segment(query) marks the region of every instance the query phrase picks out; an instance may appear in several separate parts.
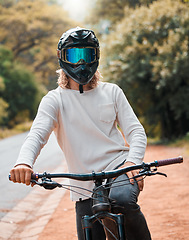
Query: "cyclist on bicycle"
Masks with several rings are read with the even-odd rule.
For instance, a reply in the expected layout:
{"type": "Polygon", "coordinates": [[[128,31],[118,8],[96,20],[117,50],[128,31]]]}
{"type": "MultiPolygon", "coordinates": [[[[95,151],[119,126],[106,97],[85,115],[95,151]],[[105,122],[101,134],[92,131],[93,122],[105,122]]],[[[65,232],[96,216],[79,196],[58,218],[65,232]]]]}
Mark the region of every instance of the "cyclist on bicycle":
{"type": "MultiPolygon", "coordinates": [[[[93,31],[78,27],[69,30],[63,34],[59,41],[57,50],[60,67],[58,83],[59,85],[55,90],[49,91],[47,95],[42,99],[37,114],[30,131],[21,149],[19,156],[15,165],[11,172],[11,181],[16,182],[30,184],[32,169],[34,163],[41,150],[46,143],[52,131],[54,131],[59,145],[65,155],[69,171],[76,173],[98,172],[104,170],[110,170],[135,164],[141,164],[144,156],[146,145],[146,138],[145,131],[134,113],[123,92],[117,85],[110,83],[100,81],[100,74],[97,69],[99,64],[100,51],[99,50],[99,43],[93,31]],[[117,126],[118,124],[122,130],[124,138],[117,126]],[[128,148],[125,144],[124,136],[129,146],[128,148]]],[[[151,239],[149,231],[144,217],[137,202],[138,195],[143,188],[143,180],[137,182],[131,178],[130,183],[120,187],[110,189],[109,196],[116,200],[116,205],[120,206],[120,211],[125,215],[125,224],[127,239],[131,240],[146,240],[151,239]]],[[[72,192],[71,199],[76,202],[76,211],[78,238],[83,240],[83,235],[81,223],[81,216],[86,215],[92,215],[91,204],[91,199],[79,194],[72,192]]],[[[105,234],[102,226],[96,221],[93,230],[93,235],[94,239],[105,239],[105,234]]],[[[72,185],[81,186],[93,190],[94,182],[83,182],[70,180],[72,185]]],[[[127,179],[137,175],[139,171],[135,170],[126,175],[122,175],[115,179],[109,180],[115,183],[121,179],[127,179]]]]}

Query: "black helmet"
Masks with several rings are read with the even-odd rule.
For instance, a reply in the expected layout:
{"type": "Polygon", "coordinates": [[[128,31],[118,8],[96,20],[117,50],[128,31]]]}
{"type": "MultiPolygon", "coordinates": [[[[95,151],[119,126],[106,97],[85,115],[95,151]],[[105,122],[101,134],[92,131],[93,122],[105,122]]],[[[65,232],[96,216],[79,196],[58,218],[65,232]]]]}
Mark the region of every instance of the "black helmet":
{"type": "Polygon", "coordinates": [[[58,44],[57,54],[58,56],[60,66],[68,76],[72,78],[76,82],[80,85],[80,87],[90,82],[96,71],[99,63],[99,43],[97,38],[92,30],[84,29],[85,28],[76,27],[65,32],[61,37],[58,44]]]}

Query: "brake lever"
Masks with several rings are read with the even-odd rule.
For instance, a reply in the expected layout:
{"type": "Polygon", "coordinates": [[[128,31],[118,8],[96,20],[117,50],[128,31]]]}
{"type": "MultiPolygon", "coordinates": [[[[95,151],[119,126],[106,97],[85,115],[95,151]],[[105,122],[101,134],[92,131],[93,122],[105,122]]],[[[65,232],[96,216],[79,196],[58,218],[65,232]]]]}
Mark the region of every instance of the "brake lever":
{"type": "Polygon", "coordinates": [[[163,175],[161,176],[167,177],[167,174],[160,172],[155,172],[157,173],[152,173],[152,175],[163,175]]]}
{"type": "Polygon", "coordinates": [[[54,181],[53,181],[50,179],[44,178],[46,179],[42,179],[42,182],[39,182],[35,180],[31,179],[31,182],[36,184],[40,186],[45,188],[46,189],[51,190],[56,188],[57,187],[62,187],[62,185],[54,181]]]}
{"type": "Polygon", "coordinates": [[[145,170],[139,171],[141,172],[132,178],[137,178],[143,176],[147,176],[160,175],[166,177],[168,176],[164,173],[160,172],[155,172],[157,169],[154,169],[154,172],[150,171],[152,170],[148,170],[144,171],[145,170]]]}

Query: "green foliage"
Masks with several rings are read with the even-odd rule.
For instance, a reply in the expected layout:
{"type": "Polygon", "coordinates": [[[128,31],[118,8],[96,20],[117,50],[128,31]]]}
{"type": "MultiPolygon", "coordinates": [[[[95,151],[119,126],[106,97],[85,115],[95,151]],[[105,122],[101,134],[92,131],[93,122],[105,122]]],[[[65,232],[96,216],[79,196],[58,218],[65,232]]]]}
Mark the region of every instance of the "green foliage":
{"type": "MultiPolygon", "coordinates": [[[[8,105],[6,101],[4,101],[2,97],[0,97],[0,124],[2,124],[5,117],[7,117],[7,113],[6,108],[7,110],[8,105]]],[[[3,92],[5,88],[3,79],[0,75],[0,96],[2,95],[2,91],[3,92]]]]}
{"type": "Polygon", "coordinates": [[[189,119],[189,109],[188,105],[189,93],[189,21],[188,6],[180,2],[167,0],[155,2],[148,7],[143,7],[129,11],[129,15],[125,15],[121,23],[117,24],[116,31],[111,34],[106,40],[110,44],[103,50],[107,54],[105,57],[107,61],[104,65],[103,72],[107,81],[115,81],[123,88],[139,116],[144,116],[146,124],[152,130],[147,134],[154,135],[153,131],[160,125],[161,132],[159,133],[162,138],[169,138],[185,134],[189,129],[188,121],[189,119]]]}
{"type": "Polygon", "coordinates": [[[28,109],[30,109],[30,117],[34,117],[35,108],[36,108],[35,104],[35,100],[37,93],[37,88],[33,80],[33,76],[31,73],[24,69],[19,65],[15,65],[13,66],[15,67],[10,69],[8,74],[6,74],[6,77],[4,81],[6,89],[6,90],[3,95],[3,97],[9,104],[8,110],[9,112],[9,117],[10,119],[14,118],[17,114],[19,112],[28,109]]]}
{"type": "Polygon", "coordinates": [[[39,97],[39,91],[34,80],[33,74],[31,73],[20,64],[13,60],[13,55],[10,50],[0,46],[0,67],[1,73],[3,77],[0,80],[0,84],[1,116],[0,114],[1,123],[8,123],[11,128],[14,124],[25,121],[27,119],[33,118],[36,110],[36,108],[39,102],[38,95],[39,97]],[[1,121],[7,116],[6,122],[1,121]]]}

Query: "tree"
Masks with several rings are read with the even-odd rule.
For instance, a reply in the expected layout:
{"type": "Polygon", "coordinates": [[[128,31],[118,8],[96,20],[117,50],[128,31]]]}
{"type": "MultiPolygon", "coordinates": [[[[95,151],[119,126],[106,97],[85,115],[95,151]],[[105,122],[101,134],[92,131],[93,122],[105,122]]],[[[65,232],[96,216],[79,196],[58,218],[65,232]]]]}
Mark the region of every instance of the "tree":
{"type": "Polygon", "coordinates": [[[124,9],[127,7],[128,8],[134,9],[141,6],[148,6],[153,2],[157,0],[96,0],[96,3],[89,13],[88,17],[87,15],[86,23],[90,22],[93,25],[102,25],[105,21],[109,21],[111,27],[109,28],[114,28],[114,25],[120,21],[125,15],[124,9]]]}
{"type": "Polygon", "coordinates": [[[189,130],[188,119],[189,121],[189,108],[187,103],[189,95],[189,23],[188,6],[180,2],[167,0],[155,2],[148,7],[143,7],[131,11],[129,17],[126,15],[113,33],[105,40],[109,43],[107,48],[103,50],[108,54],[105,57],[107,61],[104,65],[103,72],[107,80],[112,81],[112,79],[118,83],[124,90],[139,116],[145,118],[145,123],[148,127],[147,132],[152,135],[157,125],[160,125],[160,137],[167,138],[182,136],[189,130]]]}

